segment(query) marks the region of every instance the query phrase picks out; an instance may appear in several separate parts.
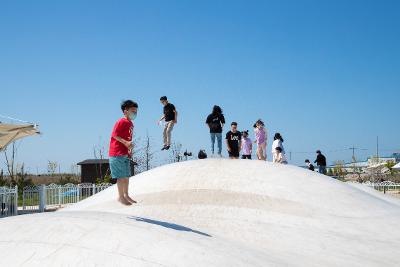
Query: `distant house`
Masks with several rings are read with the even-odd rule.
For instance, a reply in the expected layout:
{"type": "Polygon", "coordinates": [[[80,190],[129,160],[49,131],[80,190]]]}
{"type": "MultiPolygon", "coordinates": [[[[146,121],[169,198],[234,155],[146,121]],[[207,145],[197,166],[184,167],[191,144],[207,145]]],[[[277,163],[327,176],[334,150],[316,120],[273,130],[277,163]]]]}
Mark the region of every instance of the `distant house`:
{"type": "MultiPolygon", "coordinates": [[[[96,183],[97,178],[98,179],[104,179],[105,176],[111,176],[110,172],[109,161],[108,159],[88,159],[81,162],[77,163],[77,165],[81,166],[81,183],[96,183]]],[[[131,174],[133,177],[135,170],[135,165],[137,165],[135,162],[131,161],[131,174]]],[[[116,181],[112,181],[113,183],[116,181]]]]}
{"type": "MultiPolygon", "coordinates": [[[[363,173],[367,171],[371,168],[384,164],[388,162],[395,162],[393,163],[399,162],[398,158],[399,154],[394,153],[392,157],[380,157],[378,158],[374,157],[370,157],[365,161],[364,161],[345,163],[341,166],[346,172],[351,173],[355,172],[358,173],[358,172],[363,173]]],[[[335,164],[327,167],[328,170],[331,169],[333,170],[336,166],[335,164]]]]}
{"type": "Polygon", "coordinates": [[[395,157],[381,157],[377,158],[375,157],[371,157],[369,158],[368,159],[369,167],[379,164],[391,162],[396,163],[397,161],[395,157]]]}
{"type": "Polygon", "coordinates": [[[400,162],[400,153],[396,153],[398,152],[392,154],[393,159],[394,157],[397,163],[400,162]]]}

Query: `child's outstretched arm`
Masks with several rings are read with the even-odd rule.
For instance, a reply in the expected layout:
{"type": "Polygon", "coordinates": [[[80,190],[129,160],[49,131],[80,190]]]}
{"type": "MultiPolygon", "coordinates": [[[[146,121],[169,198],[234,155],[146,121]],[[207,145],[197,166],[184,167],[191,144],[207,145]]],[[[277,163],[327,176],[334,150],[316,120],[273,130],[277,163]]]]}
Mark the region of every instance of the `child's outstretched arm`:
{"type": "Polygon", "coordinates": [[[174,123],[177,123],[178,117],[178,113],[175,109],[174,111],[175,115],[174,123]]]}

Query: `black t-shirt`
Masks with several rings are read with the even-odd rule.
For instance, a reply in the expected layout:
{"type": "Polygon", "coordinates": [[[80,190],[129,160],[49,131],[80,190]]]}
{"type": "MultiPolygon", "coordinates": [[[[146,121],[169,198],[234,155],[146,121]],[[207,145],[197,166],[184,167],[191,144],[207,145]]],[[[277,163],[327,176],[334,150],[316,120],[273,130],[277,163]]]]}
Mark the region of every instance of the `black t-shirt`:
{"type": "Polygon", "coordinates": [[[165,120],[166,122],[175,120],[175,115],[174,111],[176,110],[174,105],[170,103],[169,103],[164,106],[164,110],[165,120]]]}
{"type": "Polygon", "coordinates": [[[216,115],[210,114],[207,118],[206,123],[209,124],[210,128],[210,133],[222,133],[222,124],[225,124],[225,119],[223,114],[214,114],[216,115]]]}
{"type": "Polygon", "coordinates": [[[318,153],[317,158],[314,162],[315,164],[316,162],[318,166],[324,166],[328,165],[326,163],[326,157],[324,156],[325,155],[319,154],[318,153]]]}
{"type": "Polygon", "coordinates": [[[314,171],[315,169],[314,165],[312,164],[309,165],[309,170],[314,171]]]}
{"type": "Polygon", "coordinates": [[[242,135],[240,131],[236,131],[234,134],[232,131],[228,131],[226,135],[226,140],[227,138],[229,146],[233,151],[239,150],[239,142],[241,139],[242,135]]]}

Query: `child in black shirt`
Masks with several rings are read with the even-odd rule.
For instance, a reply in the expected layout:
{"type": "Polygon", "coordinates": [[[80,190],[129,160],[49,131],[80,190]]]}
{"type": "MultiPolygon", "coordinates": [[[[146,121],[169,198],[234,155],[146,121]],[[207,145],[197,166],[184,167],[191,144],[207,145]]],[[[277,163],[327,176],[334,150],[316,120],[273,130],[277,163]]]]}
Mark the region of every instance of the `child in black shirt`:
{"type": "Polygon", "coordinates": [[[238,159],[241,148],[241,140],[242,136],[241,132],[237,130],[237,123],[232,121],[231,126],[231,131],[229,131],[226,135],[226,141],[229,157],[232,159],[238,159]]]}

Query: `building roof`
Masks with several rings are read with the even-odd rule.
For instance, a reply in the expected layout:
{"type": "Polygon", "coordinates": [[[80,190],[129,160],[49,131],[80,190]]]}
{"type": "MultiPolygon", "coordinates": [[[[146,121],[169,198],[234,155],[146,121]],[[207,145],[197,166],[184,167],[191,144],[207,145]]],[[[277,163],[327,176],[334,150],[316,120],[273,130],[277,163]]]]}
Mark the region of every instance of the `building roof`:
{"type": "Polygon", "coordinates": [[[76,164],[79,165],[83,165],[100,164],[108,164],[109,162],[109,160],[107,159],[89,159],[82,161],[76,164]]]}
{"type": "MultiPolygon", "coordinates": [[[[109,164],[109,159],[89,159],[82,161],[76,164],[79,165],[85,165],[102,164],[109,164]]],[[[133,161],[134,165],[138,165],[136,164],[138,163],[134,162],[133,161]]]]}
{"type": "MultiPolygon", "coordinates": [[[[369,166],[368,163],[368,161],[358,161],[360,162],[349,163],[345,163],[341,166],[344,168],[353,168],[355,166],[357,168],[365,168],[369,166]]],[[[335,164],[333,164],[326,167],[330,168],[333,168],[337,165],[335,164]]]]}

